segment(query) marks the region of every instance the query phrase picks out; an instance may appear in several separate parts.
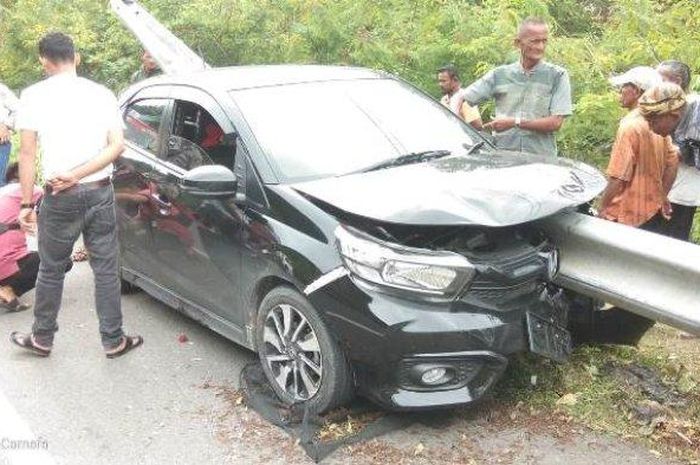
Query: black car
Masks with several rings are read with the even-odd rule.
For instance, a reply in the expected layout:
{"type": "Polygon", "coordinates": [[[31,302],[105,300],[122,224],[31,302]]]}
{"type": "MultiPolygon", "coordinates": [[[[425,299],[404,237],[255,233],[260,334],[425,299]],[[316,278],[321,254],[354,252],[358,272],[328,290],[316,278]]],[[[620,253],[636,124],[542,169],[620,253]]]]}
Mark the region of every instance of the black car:
{"type": "Polygon", "coordinates": [[[488,141],[423,92],[390,75],[359,68],[312,66],[256,66],[208,70],[188,75],[155,77],[132,87],[122,94],[128,148],[115,167],[124,290],[137,286],[239,344],[256,351],[274,391],[286,402],[303,402],[319,412],[340,405],[357,392],[391,409],[442,408],[482,398],[502,374],[511,354],[528,350],[559,361],[566,359],[571,343],[566,302],[550,281],[557,271],[557,252],[536,226],[536,220],[586,203],[603,189],[605,179],[594,169],[574,161],[498,152],[488,141]]]}

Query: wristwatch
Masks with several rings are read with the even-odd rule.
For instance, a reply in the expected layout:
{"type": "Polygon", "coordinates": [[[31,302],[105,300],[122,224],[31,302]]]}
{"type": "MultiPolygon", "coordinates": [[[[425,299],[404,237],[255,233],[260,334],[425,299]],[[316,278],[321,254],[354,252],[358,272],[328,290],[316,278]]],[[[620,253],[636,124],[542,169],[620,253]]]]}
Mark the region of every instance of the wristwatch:
{"type": "Polygon", "coordinates": [[[27,203],[21,203],[20,208],[23,209],[32,209],[35,207],[35,203],[31,202],[27,203]]]}
{"type": "Polygon", "coordinates": [[[520,116],[516,116],[515,119],[515,127],[521,128],[520,127],[521,122],[521,118],[520,116]]]}

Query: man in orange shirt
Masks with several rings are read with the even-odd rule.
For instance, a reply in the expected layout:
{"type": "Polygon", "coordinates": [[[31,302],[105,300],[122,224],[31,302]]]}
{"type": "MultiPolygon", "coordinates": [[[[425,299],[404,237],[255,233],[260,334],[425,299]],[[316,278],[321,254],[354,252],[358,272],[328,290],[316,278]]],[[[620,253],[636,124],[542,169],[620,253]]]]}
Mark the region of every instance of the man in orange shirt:
{"type": "Polygon", "coordinates": [[[603,218],[654,232],[661,233],[672,212],[667,196],[676,177],[679,161],[679,152],[668,136],[663,137],[652,132],[647,122],[636,108],[621,121],[611,155],[607,171],[609,179],[607,187],[602,196],[599,216],[603,218]]]}

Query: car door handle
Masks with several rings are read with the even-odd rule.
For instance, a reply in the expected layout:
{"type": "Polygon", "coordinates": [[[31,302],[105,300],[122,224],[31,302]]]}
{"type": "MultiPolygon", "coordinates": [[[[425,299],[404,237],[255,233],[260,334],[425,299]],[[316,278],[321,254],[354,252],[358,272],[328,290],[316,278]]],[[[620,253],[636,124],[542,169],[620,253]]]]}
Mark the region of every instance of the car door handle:
{"type": "Polygon", "coordinates": [[[157,206],[159,214],[163,216],[170,216],[172,212],[172,203],[168,201],[163,199],[159,194],[155,193],[150,195],[151,201],[157,206]]]}

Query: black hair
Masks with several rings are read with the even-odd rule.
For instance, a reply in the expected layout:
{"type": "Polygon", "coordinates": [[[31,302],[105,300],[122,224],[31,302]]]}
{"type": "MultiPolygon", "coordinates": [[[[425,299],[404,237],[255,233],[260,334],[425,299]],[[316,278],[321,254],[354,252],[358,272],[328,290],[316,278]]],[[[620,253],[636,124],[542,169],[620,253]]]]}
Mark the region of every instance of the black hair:
{"type": "Polygon", "coordinates": [[[75,49],[73,41],[71,37],[61,32],[52,32],[45,35],[39,42],[39,55],[44,58],[54,63],[60,63],[73,62],[75,59],[75,49]]]}
{"type": "Polygon", "coordinates": [[[8,183],[15,181],[19,179],[19,166],[17,162],[10,163],[7,167],[5,174],[5,182],[8,183]]]}
{"type": "Polygon", "coordinates": [[[449,64],[443,66],[438,69],[438,73],[447,73],[450,78],[454,79],[459,80],[459,74],[457,69],[453,64],[449,64]]]}

